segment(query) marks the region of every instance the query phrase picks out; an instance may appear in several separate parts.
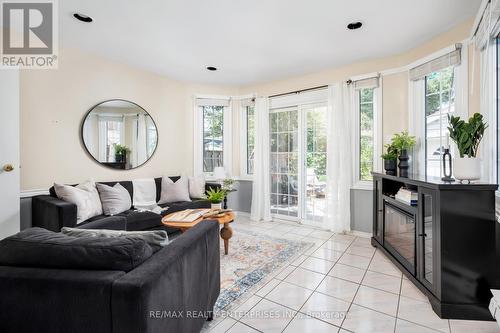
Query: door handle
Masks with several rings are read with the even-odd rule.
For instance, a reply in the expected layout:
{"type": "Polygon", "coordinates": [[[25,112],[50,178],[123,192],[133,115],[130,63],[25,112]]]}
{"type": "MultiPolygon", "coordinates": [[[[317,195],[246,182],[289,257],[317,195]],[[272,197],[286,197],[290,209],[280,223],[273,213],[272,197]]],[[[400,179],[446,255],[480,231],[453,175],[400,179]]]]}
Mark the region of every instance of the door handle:
{"type": "Polygon", "coordinates": [[[14,166],[11,164],[5,164],[3,167],[3,171],[8,172],[10,172],[14,170],[14,166]]]}

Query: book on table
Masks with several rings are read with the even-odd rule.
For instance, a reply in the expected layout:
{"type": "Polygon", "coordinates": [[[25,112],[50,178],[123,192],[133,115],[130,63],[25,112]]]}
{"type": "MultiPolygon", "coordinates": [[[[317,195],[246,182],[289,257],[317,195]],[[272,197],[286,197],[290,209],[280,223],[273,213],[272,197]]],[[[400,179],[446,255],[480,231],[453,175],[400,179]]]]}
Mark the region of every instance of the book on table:
{"type": "Polygon", "coordinates": [[[174,213],[172,213],[169,217],[165,219],[168,222],[185,222],[187,223],[192,222],[198,219],[211,210],[209,209],[188,209],[174,213]]]}

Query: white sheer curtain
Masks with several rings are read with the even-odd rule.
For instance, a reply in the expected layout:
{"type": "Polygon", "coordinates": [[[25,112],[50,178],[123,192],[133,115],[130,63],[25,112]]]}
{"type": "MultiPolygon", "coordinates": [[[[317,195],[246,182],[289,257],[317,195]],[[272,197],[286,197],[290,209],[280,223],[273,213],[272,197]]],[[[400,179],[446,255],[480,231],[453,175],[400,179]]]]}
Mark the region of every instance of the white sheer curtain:
{"type": "Polygon", "coordinates": [[[144,163],[147,159],[147,149],[146,144],[147,146],[146,131],[146,124],[145,117],[144,113],[140,113],[138,114],[137,125],[137,165],[144,163]]]}
{"type": "Polygon", "coordinates": [[[271,221],[270,204],[270,179],[269,175],[270,169],[270,156],[269,123],[269,109],[268,98],[264,97],[256,98],[255,107],[255,140],[254,163],[254,168],[252,192],[251,213],[251,219],[255,221],[271,221]]]}
{"type": "Polygon", "coordinates": [[[353,88],[346,83],[338,83],[328,87],[327,142],[327,178],[326,201],[326,212],[323,223],[323,227],[334,232],[345,232],[350,231],[350,190],[352,183],[353,160],[352,155],[353,147],[352,136],[353,98],[354,100],[353,88]]]}
{"type": "Polygon", "coordinates": [[[98,116],[98,153],[99,161],[102,162],[107,162],[107,134],[106,119],[103,118],[105,117],[98,116]]]}

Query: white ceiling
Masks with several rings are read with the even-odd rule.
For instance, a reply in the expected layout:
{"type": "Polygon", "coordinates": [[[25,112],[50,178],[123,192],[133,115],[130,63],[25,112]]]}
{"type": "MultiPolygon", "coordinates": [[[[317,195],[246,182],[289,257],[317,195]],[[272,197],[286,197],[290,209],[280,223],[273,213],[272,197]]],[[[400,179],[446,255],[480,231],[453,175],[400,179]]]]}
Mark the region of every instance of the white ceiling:
{"type": "Polygon", "coordinates": [[[396,54],[416,46],[462,22],[476,13],[481,0],[252,0],[151,0],[143,1],[121,0],[59,0],[60,34],[63,47],[68,46],[75,47],[181,80],[193,82],[215,84],[244,85],[284,78],[364,60],[396,54]],[[71,16],[75,11],[94,17],[94,22],[89,24],[78,22],[71,16]],[[346,26],[349,22],[358,20],[364,23],[363,29],[356,31],[347,31],[346,26]],[[220,69],[216,72],[206,71],[205,66],[215,66],[220,69]]]}

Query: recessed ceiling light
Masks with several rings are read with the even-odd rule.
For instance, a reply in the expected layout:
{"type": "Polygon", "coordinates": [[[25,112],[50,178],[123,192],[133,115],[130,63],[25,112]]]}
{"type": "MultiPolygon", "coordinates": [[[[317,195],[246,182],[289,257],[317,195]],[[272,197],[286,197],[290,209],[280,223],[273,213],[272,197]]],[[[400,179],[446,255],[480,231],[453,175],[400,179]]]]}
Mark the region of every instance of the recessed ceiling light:
{"type": "Polygon", "coordinates": [[[347,25],[347,29],[352,30],[356,30],[362,27],[363,23],[358,21],[359,22],[354,22],[350,23],[347,25]]]}
{"type": "Polygon", "coordinates": [[[87,23],[89,23],[93,21],[93,19],[89,16],[82,14],[78,13],[74,13],[73,16],[78,20],[87,23]]]}
{"type": "Polygon", "coordinates": [[[211,66],[206,67],[207,70],[212,71],[216,71],[217,69],[218,68],[211,66]]]}

